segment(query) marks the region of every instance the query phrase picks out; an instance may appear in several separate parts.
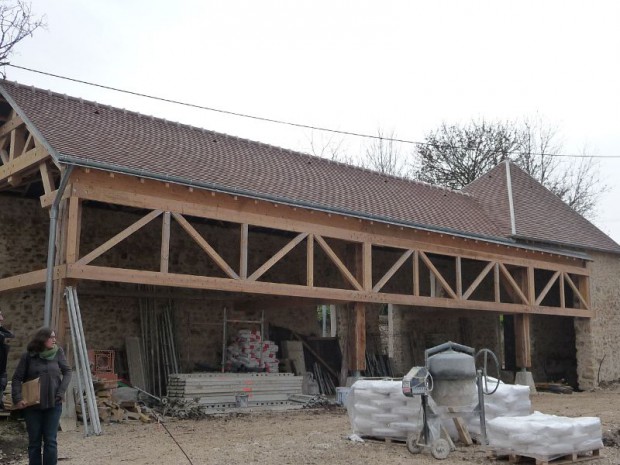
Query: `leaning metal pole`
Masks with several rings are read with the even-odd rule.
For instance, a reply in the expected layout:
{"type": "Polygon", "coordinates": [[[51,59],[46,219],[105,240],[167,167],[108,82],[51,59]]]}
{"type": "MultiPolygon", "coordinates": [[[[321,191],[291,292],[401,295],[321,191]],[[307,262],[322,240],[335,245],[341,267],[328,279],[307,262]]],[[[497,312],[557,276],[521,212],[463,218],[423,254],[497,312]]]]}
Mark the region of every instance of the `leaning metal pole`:
{"type": "Polygon", "coordinates": [[[73,165],[69,165],[62,174],[61,181],[50,211],[50,222],[47,259],[46,280],[44,314],[44,326],[49,326],[51,322],[53,283],[53,273],[55,258],[55,246],[58,211],[59,205],[70,176],[73,169],[73,165]]]}

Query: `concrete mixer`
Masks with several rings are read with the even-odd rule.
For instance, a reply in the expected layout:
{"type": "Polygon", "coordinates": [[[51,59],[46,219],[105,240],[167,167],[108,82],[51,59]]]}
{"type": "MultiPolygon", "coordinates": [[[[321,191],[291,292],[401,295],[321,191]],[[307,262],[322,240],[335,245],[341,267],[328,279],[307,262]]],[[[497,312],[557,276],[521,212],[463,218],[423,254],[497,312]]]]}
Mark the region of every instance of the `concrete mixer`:
{"type": "Polygon", "coordinates": [[[486,445],[486,428],[484,406],[484,395],[494,394],[499,384],[499,363],[494,353],[488,349],[482,349],[477,354],[473,348],[452,342],[447,342],[425,351],[425,366],[412,368],[402,380],[402,390],[404,395],[410,397],[421,395],[423,426],[419,433],[411,433],[407,439],[407,447],[411,453],[419,453],[426,449],[430,449],[432,455],[437,459],[445,459],[454,448],[453,442],[441,424],[441,417],[459,418],[463,415],[477,414],[480,418],[481,442],[486,445]],[[496,377],[494,381],[490,381],[488,376],[489,362],[494,365],[496,377]],[[432,400],[432,406],[429,400],[429,395],[432,400]]]}

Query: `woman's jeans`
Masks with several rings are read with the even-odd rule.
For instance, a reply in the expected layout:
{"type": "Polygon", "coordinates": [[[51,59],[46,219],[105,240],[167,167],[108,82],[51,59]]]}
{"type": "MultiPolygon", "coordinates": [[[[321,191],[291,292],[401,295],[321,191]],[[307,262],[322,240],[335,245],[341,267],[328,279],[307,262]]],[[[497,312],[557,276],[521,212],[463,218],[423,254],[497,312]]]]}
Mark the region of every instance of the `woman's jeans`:
{"type": "Polygon", "coordinates": [[[26,423],[29,440],[28,451],[29,465],[57,465],[57,435],[62,408],[62,404],[60,403],[53,407],[48,409],[28,408],[24,410],[24,415],[26,423]],[[43,442],[43,454],[41,454],[41,445],[43,442]]]}

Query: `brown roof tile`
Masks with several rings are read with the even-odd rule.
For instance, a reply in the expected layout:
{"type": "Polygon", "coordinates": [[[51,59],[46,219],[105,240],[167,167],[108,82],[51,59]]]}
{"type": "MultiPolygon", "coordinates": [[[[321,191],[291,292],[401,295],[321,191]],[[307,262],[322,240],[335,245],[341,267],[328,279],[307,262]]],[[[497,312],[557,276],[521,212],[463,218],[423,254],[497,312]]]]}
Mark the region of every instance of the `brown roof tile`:
{"type": "Polygon", "coordinates": [[[83,163],[100,163],[159,177],[170,177],[189,183],[208,185],[228,191],[240,191],[254,196],[380,219],[387,221],[486,237],[501,238],[501,232],[470,195],[398,178],[259,143],[131,112],[4,81],[0,90],[9,95],[55,151],[83,163]]]}

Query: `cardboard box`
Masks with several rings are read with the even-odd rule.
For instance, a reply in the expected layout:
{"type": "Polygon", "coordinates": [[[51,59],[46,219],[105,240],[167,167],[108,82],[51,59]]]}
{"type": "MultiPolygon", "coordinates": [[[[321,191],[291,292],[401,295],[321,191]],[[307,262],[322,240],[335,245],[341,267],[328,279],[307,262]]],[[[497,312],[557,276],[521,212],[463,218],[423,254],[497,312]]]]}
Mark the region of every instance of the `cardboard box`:
{"type": "Polygon", "coordinates": [[[25,407],[27,407],[40,404],[40,378],[36,378],[36,379],[25,382],[22,385],[22,400],[26,403],[25,407]]]}

